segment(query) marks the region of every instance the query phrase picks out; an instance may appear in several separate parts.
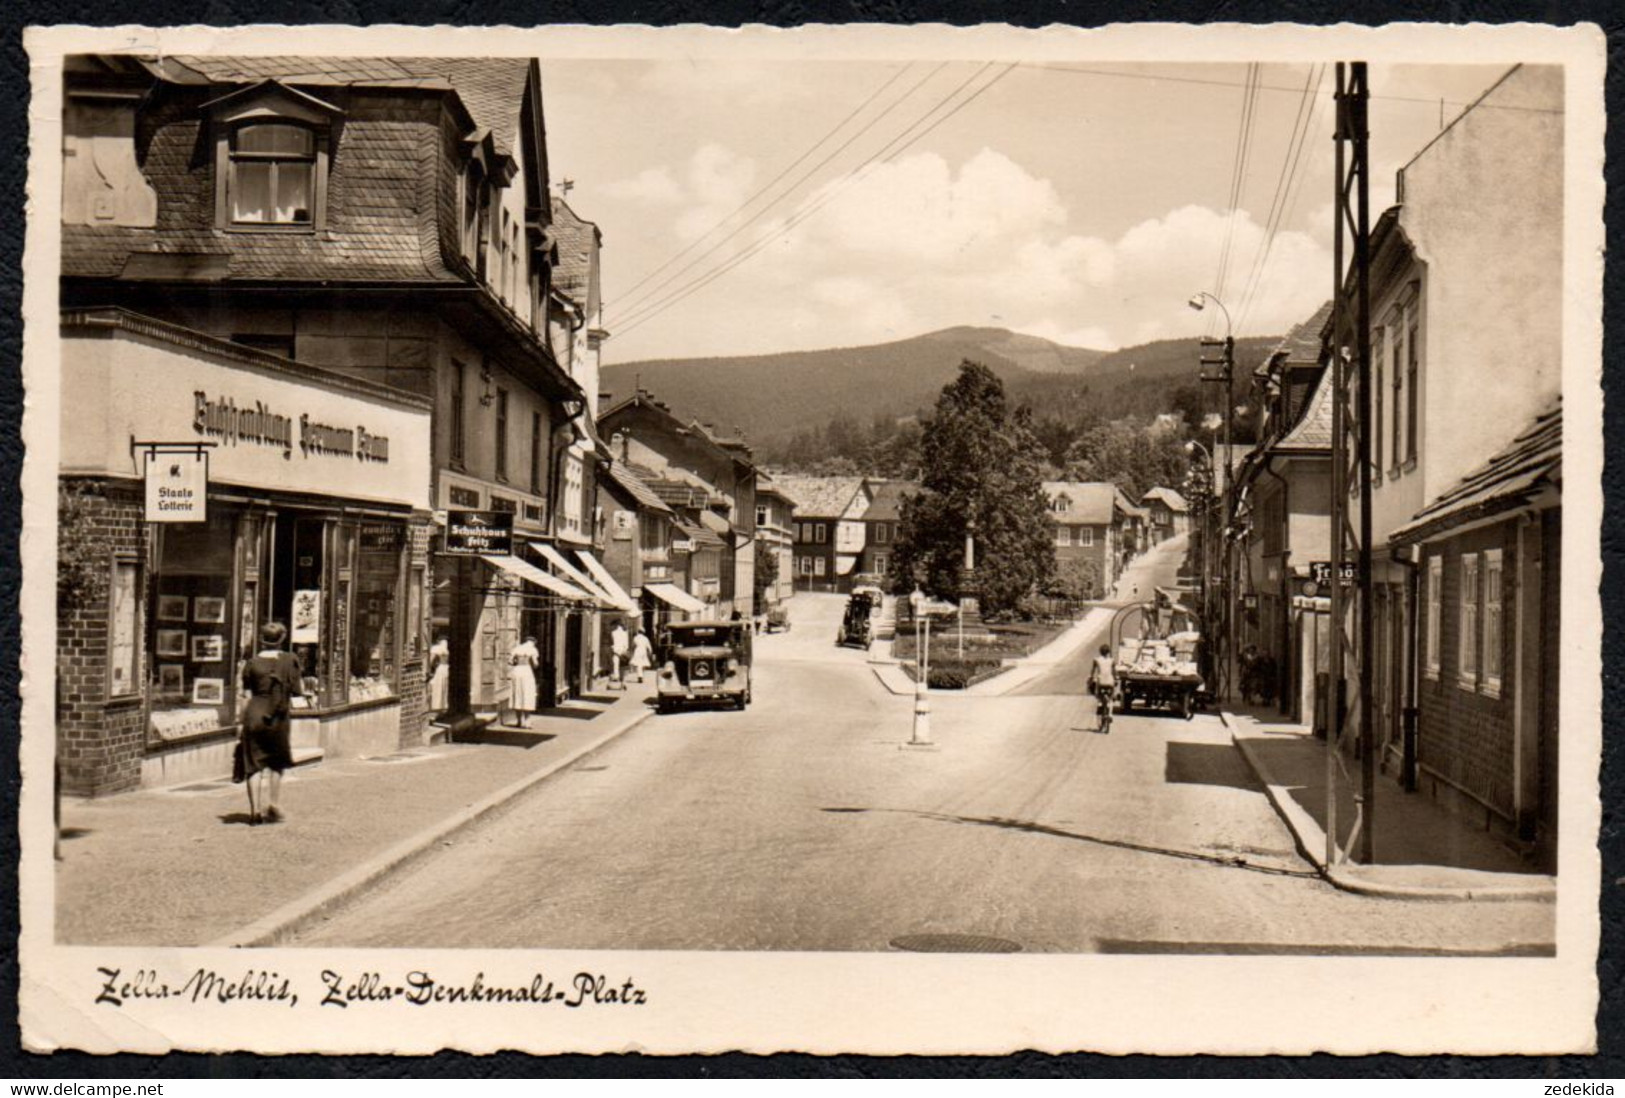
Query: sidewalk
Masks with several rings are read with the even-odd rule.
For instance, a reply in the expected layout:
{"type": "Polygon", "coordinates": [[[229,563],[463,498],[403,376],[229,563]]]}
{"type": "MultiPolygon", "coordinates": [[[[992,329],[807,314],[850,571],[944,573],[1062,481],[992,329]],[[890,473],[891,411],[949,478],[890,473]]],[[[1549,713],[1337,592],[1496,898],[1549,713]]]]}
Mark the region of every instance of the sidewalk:
{"type": "Polygon", "coordinates": [[[288,772],[282,794],[287,823],[249,827],[245,790],[225,779],[96,799],[63,800],[61,860],[57,866],[57,940],[62,944],[264,945],[427,848],[454,843],[457,830],[627,731],[651,714],[652,685],[633,685],[624,693],[600,693],[534,715],[530,731],[490,725],[457,743],[410,749],[379,757],[330,761],[288,772]]]}
{"type": "MultiPolygon", "coordinates": [[[[1512,849],[1418,794],[1406,793],[1389,775],[1377,775],[1373,808],[1375,865],[1344,863],[1326,865],[1326,746],[1305,727],[1288,723],[1268,709],[1231,706],[1221,714],[1236,744],[1294,835],[1300,850],[1331,883],[1349,891],[1396,898],[1451,900],[1555,900],[1556,878],[1531,870],[1512,849]]],[[[1355,817],[1353,792],[1359,776],[1356,761],[1346,759],[1338,784],[1337,827],[1340,840],[1346,843],[1355,817]]]]}

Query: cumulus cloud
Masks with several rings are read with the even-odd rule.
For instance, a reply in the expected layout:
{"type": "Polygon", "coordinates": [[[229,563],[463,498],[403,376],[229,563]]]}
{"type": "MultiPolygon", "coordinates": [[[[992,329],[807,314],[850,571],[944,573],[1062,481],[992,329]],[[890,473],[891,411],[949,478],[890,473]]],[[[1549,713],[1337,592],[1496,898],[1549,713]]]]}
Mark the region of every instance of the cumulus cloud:
{"type": "MultiPolygon", "coordinates": [[[[707,353],[744,353],[796,346],[838,346],[885,340],[954,325],[998,325],[1070,345],[1108,349],[1161,338],[1190,337],[1213,328],[1209,317],[1190,312],[1185,301],[1197,289],[1220,293],[1243,335],[1279,333],[1311,314],[1330,290],[1330,257],[1327,245],[1306,232],[1277,233],[1261,278],[1249,297],[1253,264],[1265,242],[1266,230],[1244,211],[1235,215],[1198,205],[1181,206],[1107,236],[1088,231],[1087,210],[1068,210],[1054,185],[993,148],[983,148],[956,164],[933,152],[906,156],[849,180],[835,180],[748,230],[695,274],[758,242],[762,252],[677,307],[715,327],[719,345],[707,353]],[[1216,284],[1220,255],[1229,236],[1229,259],[1222,287],[1216,284]]],[[[650,170],[625,184],[625,193],[668,204],[675,190],[683,209],[671,221],[677,239],[696,240],[752,192],[757,166],[719,144],[698,149],[680,171],[650,170]]]]}
{"type": "Polygon", "coordinates": [[[663,165],[645,170],[634,177],[609,183],[603,189],[611,197],[629,200],[653,206],[664,206],[680,204],[684,199],[684,193],[668,166],[663,165]]]}

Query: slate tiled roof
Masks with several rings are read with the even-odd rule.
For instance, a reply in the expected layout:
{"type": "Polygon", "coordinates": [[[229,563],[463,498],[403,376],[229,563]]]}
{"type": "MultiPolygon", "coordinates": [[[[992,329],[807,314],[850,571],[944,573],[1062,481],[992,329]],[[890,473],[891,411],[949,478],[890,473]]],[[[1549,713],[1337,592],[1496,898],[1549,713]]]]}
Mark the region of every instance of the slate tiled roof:
{"type": "Polygon", "coordinates": [[[815,477],[800,476],[779,478],[779,487],[794,503],[794,513],[797,518],[841,518],[846,512],[864,482],[862,477],[815,477]]]}
{"type": "Polygon", "coordinates": [[[864,515],[866,521],[896,522],[900,520],[900,514],[903,496],[917,493],[920,487],[918,483],[909,481],[888,479],[884,480],[873,479],[868,481],[873,494],[871,502],[864,515]]]}
{"type": "Polygon", "coordinates": [[[529,61],[523,58],[366,58],[291,56],[264,57],[177,55],[148,66],[163,78],[187,82],[185,72],[195,73],[213,84],[252,85],[269,79],[299,87],[394,87],[454,90],[478,129],[490,130],[497,151],[510,156],[516,146],[523,89],[528,75],[529,61]]]}
{"type": "Polygon", "coordinates": [[[678,515],[675,519],[675,524],[684,536],[692,540],[697,548],[720,548],[725,545],[724,539],[700,524],[678,515]]]}
{"type": "Polygon", "coordinates": [[[1270,448],[1276,452],[1300,452],[1329,451],[1332,446],[1333,406],[1333,371],[1327,368],[1322,374],[1299,422],[1270,448]]]}
{"type": "Polygon", "coordinates": [[[1158,486],[1150,489],[1142,496],[1142,501],[1159,501],[1165,504],[1171,512],[1180,513],[1188,512],[1189,505],[1180,493],[1169,487],[1158,486]]]}
{"type": "Polygon", "coordinates": [[[1550,487],[1561,487],[1562,451],[1562,414],[1560,397],[1553,400],[1522,433],[1483,464],[1419,512],[1412,521],[1390,535],[1392,542],[1411,542],[1424,540],[1456,525],[1518,508],[1550,487]]]}
{"type": "Polygon", "coordinates": [[[793,502],[778,481],[765,472],[758,471],[756,482],[756,492],[758,496],[770,495],[793,502]]]}
{"type": "Polygon", "coordinates": [[[641,508],[657,512],[671,514],[671,508],[632,470],[623,462],[610,462],[607,473],[609,479],[637,502],[641,508]]]}
{"type": "Polygon", "coordinates": [[[349,98],[328,182],[326,223],[321,232],[221,233],[215,228],[213,163],[197,153],[205,136],[203,104],[231,89],[274,78],[323,96],[322,85],[377,89],[420,86],[456,94],[478,127],[490,130],[494,144],[515,143],[530,63],[522,59],[370,59],[182,57],[147,63],[149,68],[174,86],[172,94],[155,98],[142,110],[142,171],[159,197],[157,225],[149,229],[93,225],[63,225],[62,273],[69,277],[146,279],[271,280],[464,284],[468,278],[447,264],[442,236],[455,232],[450,185],[431,166],[448,154],[439,101],[430,97],[369,94],[349,98]]]}
{"type": "Polygon", "coordinates": [[[561,198],[553,197],[552,202],[552,227],[557,249],[558,259],[553,271],[553,283],[556,289],[579,304],[586,307],[591,290],[592,260],[598,230],[596,225],[582,219],[561,198]]]}
{"type": "Polygon", "coordinates": [[[1285,354],[1288,363],[1316,363],[1319,359],[1322,347],[1321,335],[1331,318],[1333,303],[1328,299],[1310,318],[1295,326],[1275,349],[1272,356],[1285,354]]]}
{"type": "Polygon", "coordinates": [[[1064,510],[1051,512],[1051,518],[1058,523],[1100,525],[1104,526],[1112,523],[1118,489],[1110,482],[1086,482],[1044,481],[1042,485],[1045,494],[1053,500],[1064,496],[1071,504],[1064,510]]]}

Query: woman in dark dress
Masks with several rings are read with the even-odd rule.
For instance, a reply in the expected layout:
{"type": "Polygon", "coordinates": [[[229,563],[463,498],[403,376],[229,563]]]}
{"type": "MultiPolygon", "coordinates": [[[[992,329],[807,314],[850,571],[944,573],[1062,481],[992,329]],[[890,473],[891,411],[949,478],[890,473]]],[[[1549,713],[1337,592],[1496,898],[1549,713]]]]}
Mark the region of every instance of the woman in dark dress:
{"type": "Polygon", "coordinates": [[[234,780],[247,783],[252,823],[277,823],[285,818],[278,805],[283,771],[293,766],[290,743],[289,713],[291,697],[302,696],[300,667],[295,657],[281,648],[288,632],[282,624],[272,621],[260,629],[261,650],[243,664],[242,689],[250,696],[243,712],[242,730],[236,754],[234,780]]]}

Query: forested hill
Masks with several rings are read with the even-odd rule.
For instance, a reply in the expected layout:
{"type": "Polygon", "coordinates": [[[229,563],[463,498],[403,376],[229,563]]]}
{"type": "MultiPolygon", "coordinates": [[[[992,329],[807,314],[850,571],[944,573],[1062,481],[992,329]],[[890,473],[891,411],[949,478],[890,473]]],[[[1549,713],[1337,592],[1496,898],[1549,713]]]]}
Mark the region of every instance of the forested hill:
{"type": "MultiPolygon", "coordinates": [[[[1166,340],[1111,352],[1069,347],[997,328],[957,327],[880,345],[740,357],[651,360],[605,366],[600,387],[618,401],[641,384],[683,417],[742,431],[762,461],[775,462],[823,457],[817,438],[840,424],[870,425],[914,416],[929,409],[965,358],[981,362],[1001,378],[1013,403],[1031,405],[1042,419],[1100,420],[1172,410],[1172,389],[1195,382],[1199,349],[1194,339],[1166,340]]],[[[1238,382],[1245,388],[1244,372],[1279,342],[1279,336],[1238,341],[1238,382]]]]}

